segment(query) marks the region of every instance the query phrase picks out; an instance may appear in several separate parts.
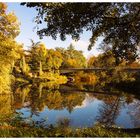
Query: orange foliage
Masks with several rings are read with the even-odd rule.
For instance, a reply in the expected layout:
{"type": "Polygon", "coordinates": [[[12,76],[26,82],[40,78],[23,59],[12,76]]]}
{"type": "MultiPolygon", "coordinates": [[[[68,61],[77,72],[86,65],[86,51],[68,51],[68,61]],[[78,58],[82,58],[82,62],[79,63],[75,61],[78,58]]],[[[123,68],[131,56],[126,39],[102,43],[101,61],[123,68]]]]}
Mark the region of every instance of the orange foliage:
{"type": "Polygon", "coordinates": [[[128,65],[130,66],[128,67],[133,68],[140,68],[140,63],[136,62],[134,62],[128,65]]]}
{"type": "Polygon", "coordinates": [[[75,75],[75,82],[78,84],[86,85],[87,84],[92,85],[96,84],[97,80],[97,76],[93,73],[87,73],[79,72],[79,73],[75,75]]]}

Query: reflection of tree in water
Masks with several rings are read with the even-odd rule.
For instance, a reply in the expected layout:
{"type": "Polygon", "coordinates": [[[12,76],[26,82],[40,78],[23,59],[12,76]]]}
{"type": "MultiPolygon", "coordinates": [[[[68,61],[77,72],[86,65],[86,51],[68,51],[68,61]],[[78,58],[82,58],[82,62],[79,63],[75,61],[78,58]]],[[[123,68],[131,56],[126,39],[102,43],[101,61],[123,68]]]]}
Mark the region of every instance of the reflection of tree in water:
{"type": "Polygon", "coordinates": [[[12,116],[13,111],[14,111],[12,107],[13,103],[13,94],[11,93],[3,93],[5,94],[0,94],[0,121],[1,119],[5,119],[8,118],[11,114],[12,116]]]}
{"type": "Polygon", "coordinates": [[[31,89],[31,85],[26,85],[28,86],[20,87],[16,88],[14,91],[14,107],[17,108],[15,109],[20,108],[27,105],[27,103],[25,103],[29,100],[28,97],[29,94],[31,89]]]}
{"type": "Polygon", "coordinates": [[[51,109],[57,110],[61,110],[65,108],[70,112],[72,111],[74,107],[78,105],[80,106],[82,103],[85,97],[85,95],[80,93],[60,93],[59,90],[55,89],[51,87],[51,89],[45,87],[41,85],[35,85],[37,86],[28,87],[30,86],[23,88],[18,88],[18,94],[16,94],[15,99],[16,103],[18,100],[18,106],[16,105],[19,109],[19,107],[21,108],[28,103],[31,109],[32,115],[35,114],[37,115],[40,112],[44,110],[47,105],[48,109],[53,110],[51,109]]]}
{"type": "Polygon", "coordinates": [[[140,126],[140,101],[138,100],[134,100],[133,103],[130,104],[128,108],[129,108],[128,114],[130,115],[132,122],[133,120],[134,127],[135,127],[139,128],[140,126]]]}
{"type": "Polygon", "coordinates": [[[134,99],[134,95],[129,94],[131,95],[127,94],[125,96],[125,101],[128,105],[132,103],[133,103],[134,99]]]}
{"type": "Polygon", "coordinates": [[[82,95],[77,93],[72,93],[64,94],[66,93],[61,93],[57,90],[44,90],[46,89],[42,90],[42,95],[39,99],[38,97],[34,98],[35,96],[32,94],[33,95],[32,100],[31,108],[35,110],[42,111],[43,111],[43,110],[47,105],[48,109],[53,110],[51,109],[57,110],[61,110],[65,108],[70,112],[72,111],[75,106],[80,105],[81,105],[83,100],[84,100],[84,97],[82,93],[82,95]]]}
{"type": "Polygon", "coordinates": [[[81,106],[85,98],[85,94],[83,93],[77,92],[79,93],[62,93],[63,99],[63,103],[65,108],[70,112],[72,112],[75,107],[77,106],[81,106]]]}
{"type": "Polygon", "coordinates": [[[99,116],[97,116],[97,121],[102,124],[109,127],[110,126],[114,125],[115,123],[115,121],[117,117],[119,114],[120,109],[121,105],[121,101],[120,97],[113,96],[109,96],[111,97],[106,98],[106,102],[105,100],[104,103],[100,106],[99,111],[99,116]]]}
{"type": "Polygon", "coordinates": [[[34,101],[34,102],[36,105],[36,110],[38,107],[39,111],[42,111],[47,105],[48,109],[53,110],[51,109],[59,110],[59,109],[61,110],[63,108],[62,103],[63,100],[59,91],[58,90],[50,91],[43,90],[44,94],[43,92],[42,95],[39,99],[36,99],[39,101],[34,101]]]}
{"type": "Polygon", "coordinates": [[[71,120],[69,118],[65,117],[60,117],[62,118],[58,118],[57,121],[57,126],[60,128],[64,128],[70,126],[71,120]]]}

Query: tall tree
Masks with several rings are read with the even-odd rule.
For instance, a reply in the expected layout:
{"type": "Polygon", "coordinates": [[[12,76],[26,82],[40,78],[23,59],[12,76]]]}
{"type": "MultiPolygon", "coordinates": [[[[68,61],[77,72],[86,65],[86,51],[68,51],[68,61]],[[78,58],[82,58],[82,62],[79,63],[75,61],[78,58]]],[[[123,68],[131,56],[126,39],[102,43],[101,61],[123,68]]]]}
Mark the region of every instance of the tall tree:
{"type": "Polygon", "coordinates": [[[20,52],[22,49],[21,45],[20,45],[15,41],[15,37],[19,34],[19,23],[16,16],[15,17],[14,13],[8,13],[7,15],[6,11],[7,7],[6,4],[2,3],[0,3],[0,67],[1,65],[0,74],[0,93],[3,92],[5,92],[10,89],[11,79],[11,73],[10,75],[13,65],[14,65],[14,61],[20,56],[20,52]]]}
{"type": "Polygon", "coordinates": [[[39,42],[35,43],[32,41],[32,43],[30,53],[30,63],[29,61],[32,70],[37,70],[39,67],[39,72],[41,76],[42,73],[42,68],[45,67],[46,63],[47,50],[45,44],[39,42]]]}
{"type": "Polygon", "coordinates": [[[22,3],[22,5],[26,5],[28,7],[34,7],[38,12],[35,22],[38,24],[42,24],[42,22],[48,23],[47,26],[41,29],[37,32],[40,37],[47,36],[52,36],[55,40],[57,36],[60,33],[60,38],[65,41],[67,35],[71,35],[73,39],[79,39],[82,32],[83,34],[84,29],[93,33],[90,39],[89,50],[94,46],[96,40],[99,36],[103,36],[104,38],[102,43],[107,44],[111,44],[113,51],[117,59],[117,63],[121,59],[125,59],[131,61],[135,60],[138,57],[137,52],[139,42],[140,38],[140,3],[22,3]]]}

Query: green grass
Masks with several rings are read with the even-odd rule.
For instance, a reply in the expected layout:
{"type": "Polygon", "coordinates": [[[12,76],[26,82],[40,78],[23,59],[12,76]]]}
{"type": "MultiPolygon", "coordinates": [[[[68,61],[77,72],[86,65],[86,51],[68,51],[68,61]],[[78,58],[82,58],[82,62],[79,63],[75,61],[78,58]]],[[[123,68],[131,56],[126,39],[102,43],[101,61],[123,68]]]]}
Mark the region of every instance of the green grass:
{"type": "Polygon", "coordinates": [[[118,128],[114,128],[108,129],[100,125],[97,125],[91,128],[73,128],[73,129],[69,127],[61,126],[55,126],[57,127],[51,126],[47,128],[44,128],[40,127],[30,126],[24,123],[17,121],[18,122],[14,122],[7,124],[9,123],[2,123],[0,126],[0,137],[140,137],[139,133],[134,131],[132,132],[128,131],[128,132],[118,128]]]}

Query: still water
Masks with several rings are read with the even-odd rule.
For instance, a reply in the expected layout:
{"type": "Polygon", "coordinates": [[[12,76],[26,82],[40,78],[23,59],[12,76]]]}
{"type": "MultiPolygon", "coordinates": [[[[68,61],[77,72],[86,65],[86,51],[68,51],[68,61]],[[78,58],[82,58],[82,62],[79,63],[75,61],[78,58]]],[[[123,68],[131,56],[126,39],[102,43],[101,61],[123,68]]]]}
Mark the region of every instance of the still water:
{"type": "Polygon", "coordinates": [[[28,86],[19,87],[15,89],[12,95],[0,95],[0,114],[7,116],[12,113],[18,112],[25,122],[30,123],[36,123],[37,125],[41,125],[45,127],[49,126],[50,124],[57,125],[61,123],[65,123],[73,127],[93,127],[96,123],[100,123],[109,127],[110,126],[116,125],[120,127],[127,128],[133,128],[140,127],[140,100],[131,94],[123,93],[118,94],[119,92],[112,94],[107,93],[109,92],[102,91],[104,92],[89,91],[84,89],[82,90],[76,89],[67,85],[60,85],[62,86],[57,85],[49,87],[40,85],[26,85],[28,86]]]}

